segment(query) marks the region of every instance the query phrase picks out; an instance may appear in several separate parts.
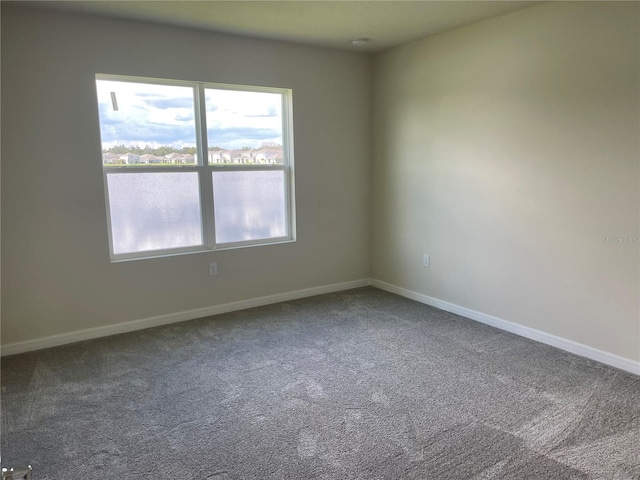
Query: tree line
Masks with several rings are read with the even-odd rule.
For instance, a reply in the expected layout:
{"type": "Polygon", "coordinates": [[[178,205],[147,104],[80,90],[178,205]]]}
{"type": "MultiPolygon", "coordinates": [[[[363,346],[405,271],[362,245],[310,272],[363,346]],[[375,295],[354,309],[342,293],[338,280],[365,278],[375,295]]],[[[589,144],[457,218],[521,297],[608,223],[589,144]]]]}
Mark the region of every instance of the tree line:
{"type": "MultiPolygon", "coordinates": [[[[196,147],[185,147],[178,149],[174,147],[168,146],[152,147],[148,145],[144,146],[146,147],[118,145],[107,149],[103,149],[103,153],[123,154],[128,153],[139,155],[149,154],[156,156],[164,156],[171,153],[186,154],[194,155],[197,151],[196,147]]],[[[281,146],[275,143],[270,143],[264,142],[261,148],[276,148],[281,146]]],[[[207,149],[211,151],[220,151],[225,149],[218,146],[211,146],[207,149]]],[[[239,150],[252,150],[255,148],[248,146],[242,146],[239,150]]]]}
{"type": "Polygon", "coordinates": [[[147,145],[146,147],[133,146],[118,145],[107,149],[103,149],[103,153],[108,153],[121,154],[130,153],[138,155],[150,154],[156,156],[164,156],[171,153],[186,154],[194,155],[197,151],[195,147],[184,147],[180,149],[168,146],[152,147],[147,145]]]}

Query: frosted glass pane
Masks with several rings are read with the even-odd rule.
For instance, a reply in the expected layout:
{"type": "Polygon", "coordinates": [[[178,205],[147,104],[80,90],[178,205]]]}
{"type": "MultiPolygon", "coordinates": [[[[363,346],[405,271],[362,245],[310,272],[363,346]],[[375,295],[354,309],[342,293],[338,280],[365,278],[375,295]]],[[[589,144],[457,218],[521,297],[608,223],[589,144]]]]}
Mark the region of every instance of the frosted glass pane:
{"type": "Polygon", "coordinates": [[[115,254],[119,254],[202,245],[201,211],[199,195],[198,174],[194,172],[171,172],[167,173],[154,173],[108,174],[107,177],[113,249],[115,254]]]}
{"type": "Polygon", "coordinates": [[[284,171],[248,171],[242,172],[234,171],[232,172],[213,172],[213,179],[216,237],[216,243],[224,243],[282,237],[287,236],[286,225],[286,213],[284,193],[284,171]]]}

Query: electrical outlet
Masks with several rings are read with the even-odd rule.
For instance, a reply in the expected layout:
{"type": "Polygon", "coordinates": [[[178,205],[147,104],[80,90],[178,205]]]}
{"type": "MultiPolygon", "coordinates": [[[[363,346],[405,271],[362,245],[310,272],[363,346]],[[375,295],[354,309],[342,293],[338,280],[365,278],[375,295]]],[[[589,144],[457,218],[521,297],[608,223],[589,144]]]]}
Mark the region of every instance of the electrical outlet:
{"type": "Polygon", "coordinates": [[[430,255],[426,254],[424,254],[423,257],[423,266],[427,268],[431,267],[430,266],[430,255]]]}
{"type": "Polygon", "coordinates": [[[212,276],[217,276],[218,274],[218,269],[217,262],[210,262],[209,265],[209,275],[212,276]]]}

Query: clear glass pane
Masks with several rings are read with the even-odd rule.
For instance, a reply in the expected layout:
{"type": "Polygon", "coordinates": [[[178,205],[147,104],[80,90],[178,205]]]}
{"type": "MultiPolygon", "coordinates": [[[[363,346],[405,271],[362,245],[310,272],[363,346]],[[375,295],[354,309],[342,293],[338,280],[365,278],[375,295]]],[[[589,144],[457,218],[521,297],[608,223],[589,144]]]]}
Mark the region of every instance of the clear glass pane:
{"type": "Polygon", "coordinates": [[[216,165],[231,165],[246,164],[271,165],[284,164],[283,143],[282,94],[206,88],[205,94],[208,146],[208,163],[216,165]]]}
{"type": "Polygon", "coordinates": [[[225,243],[282,237],[287,235],[286,227],[285,188],[284,171],[251,171],[213,172],[214,203],[215,215],[216,243],[225,243]]]}
{"type": "Polygon", "coordinates": [[[198,178],[197,172],[170,172],[166,173],[120,173],[107,175],[112,241],[114,254],[121,254],[202,245],[201,211],[198,178]]]}
{"type": "Polygon", "coordinates": [[[194,110],[194,89],[191,87],[104,80],[97,79],[96,83],[99,108],[103,161],[104,165],[167,166],[192,165],[196,162],[196,130],[194,110]]]}

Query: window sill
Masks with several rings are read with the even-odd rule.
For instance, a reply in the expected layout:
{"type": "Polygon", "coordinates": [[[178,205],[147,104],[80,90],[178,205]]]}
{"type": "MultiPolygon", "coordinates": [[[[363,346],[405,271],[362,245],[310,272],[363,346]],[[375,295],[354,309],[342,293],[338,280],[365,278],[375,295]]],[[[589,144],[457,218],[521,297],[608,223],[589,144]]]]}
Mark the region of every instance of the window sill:
{"type": "Polygon", "coordinates": [[[291,243],[298,241],[294,238],[286,238],[286,239],[274,241],[266,243],[241,243],[233,244],[212,248],[200,248],[193,250],[166,252],[148,252],[148,254],[141,254],[133,256],[124,255],[120,256],[114,256],[110,258],[110,263],[119,263],[162,258],[180,256],[193,254],[212,253],[222,251],[246,248],[266,247],[291,243]]]}

